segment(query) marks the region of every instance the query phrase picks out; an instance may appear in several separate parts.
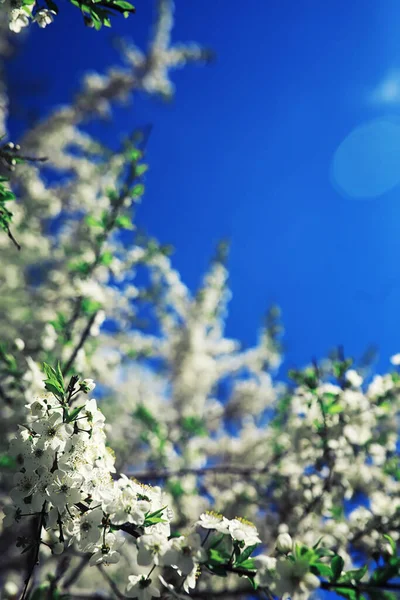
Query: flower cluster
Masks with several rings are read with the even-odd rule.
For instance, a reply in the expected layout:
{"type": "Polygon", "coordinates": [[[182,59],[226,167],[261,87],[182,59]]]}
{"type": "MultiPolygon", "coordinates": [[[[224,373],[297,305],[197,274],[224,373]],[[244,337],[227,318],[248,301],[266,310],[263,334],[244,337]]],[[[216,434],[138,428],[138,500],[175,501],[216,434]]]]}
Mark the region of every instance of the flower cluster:
{"type": "MultiPolygon", "coordinates": [[[[400,394],[399,355],[393,356],[391,372],[369,379],[366,370],[341,355],[289,374],[294,383],[277,382],[275,370],[280,364],[280,322],[278,309],[270,310],[254,346],[246,349],[224,332],[229,292],[225,245],[221,245],[197,293],[193,294],[175,268],[169,247],[136,233],[135,211],[144,193],[146,131],[113,153],[99,144],[85,125],[86,119],[110,114],[114,103],[138,91],[169,98],[174,93],[170,70],[208,58],[207,52],[196,45],[172,45],[173,1],[159,0],[155,26],[146,52],[134,46],[121,47],[129,68],[113,67],[103,74],[89,73],[73,102],[46,115],[19,140],[27,155],[48,157],[46,173],[36,164],[17,164],[9,178],[18,191],[13,220],[17,238],[24,250],[19,254],[6,235],[0,235],[2,257],[0,311],[4,315],[0,348],[0,503],[4,508],[6,527],[0,528],[0,545],[7,556],[0,567],[1,599],[16,596],[25,574],[14,570],[40,546],[40,564],[33,579],[64,594],[82,558],[126,587],[126,595],[146,598],[160,594],[160,585],[174,593],[196,587],[204,597],[252,592],[249,585],[262,587],[269,594],[306,598],[321,580],[325,590],[338,586],[351,600],[367,586],[368,573],[357,570],[353,550],[371,566],[376,559],[381,568],[373,583],[382,588],[398,567],[400,474],[398,465],[400,394]],[[49,370],[51,390],[44,390],[42,362],[54,364],[60,359],[64,373],[81,375],[68,392],[49,370]],[[95,385],[84,373],[96,378],[102,413],[87,396],[95,385]],[[15,547],[14,524],[22,529],[17,545],[26,551],[21,559],[15,547]],[[29,402],[29,418],[8,447],[18,424],[26,421],[25,402],[29,402]],[[72,564],[63,578],[59,572],[69,559],[72,564]],[[42,533],[34,540],[31,525],[42,533]],[[159,487],[144,486],[131,476],[159,487]],[[314,547],[322,537],[326,548],[314,547]],[[226,516],[205,512],[211,508],[226,516]],[[235,516],[244,514],[253,524],[235,516]]],[[[35,18],[45,25],[53,15],[50,3],[40,17],[35,4],[11,4],[13,29],[22,31],[35,18]]],[[[73,592],[94,591],[93,570],[84,568],[73,592]]],[[[7,54],[8,19],[0,20],[0,61],[7,54]]],[[[2,129],[6,131],[7,101],[5,83],[0,82],[0,114],[2,129]]]]}
{"type": "Polygon", "coordinates": [[[30,2],[24,1],[20,4],[19,4],[13,0],[9,14],[9,29],[15,33],[19,33],[32,22],[38,23],[39,27],[44,28],[53,22],[56,11],[48,8],[40,8],[33,14],[34,9],[36,4],[34,0],[30,2]]]}
{"type": "MultiPolygon", "coordinates": [[[[17,436],[10,442],[10,453],[21,470],[14,476],[14,486],[10,493],[12,503],[5,507],[4,526],[11,527],[26,517],[36,517],[39,521],[39,539],[25,541],[25,546],[44,543],[57,555],[72,546],[85,553],[90,553],[89,565],[109,565],[119,562],[121,545],[126,541],[122,532],[130,533],[136,540],[138,566],[171,567],[183,578],[182,587],[187,592],[196,585],[199,565],[207,562],[208,554],[200,535],[193,531],[187,535],[171,537],[170,523],[172,514],[165,504],[165,498],[160,488],[144,485],[123,475],[115,477],[114,455],[106,445],[105,419],[94,398],[81,403],[81,394],[93,390],[96,384],[90,379],[79,381],[75,376],[65,391],[61,371],[45,365],[47,375],[46,386],[48,391],[28,405],[28,422],[19,428],[17,436]],[[49,541],[42,541],[42,529],[46,531],[49,541]]],[[[213,529],[227,536],[241,548],[254,547],[261,542],[256,529],[252,524],[240,519],[231,520],[212,514],[203,514],[197,524],[207,530],[213,529]]],[[[131,575],[126,590],[127,597],[149,598],[160,595],[158,590],[145,575],[131,575]]]]}
{"type": "MultiPolygon", "coordinates": [[[[36,0],[10,0],[8,5],[1,10],[8,10],[9,29],[15,33],[19,33],[32,22],[38,23],[39,27],[43,28],[52,23],[55,17],[58,13],[58,8],[54,0],[45,0],[46,8],[38,6],[36,0]]],[[[87,26],[99,29],[104,25],[111,26],[110,18],[113,14],[110,10],[123,14],[127,16],[131,13],[136,12],[134,6],[125,0],[121,3],[121,0],[105,0],[104,4],[106,4],[109,10],[105,12],[95,7],[91,1],[82,0],[80,3],[72,2],[75,6],[79,6],[83,15],[84,22],[87,26]]],[[[6,1],[2,0],[3,4],[6,1]]]]}
{"type": "MultiPolygon", "coordinates": [[[[4,527],[13,527],[29,516],[38,522],[37,537],[21,536],[18,543],[26,551],[36,548],[33,564],[25,586],[24,598],[36,563],[40,558],[40,545],[48,547],[55,556],[74,549],[87,554],[89,566],[113,565],[119,562],[126,535],[133,536],[138,568],[150,568],[147,574],[128,575],[125,592],[126,597],[150,600],[161,595],[160,585],[170,590],[183,588],[186,593],[195,588],[202,570],[225,577],[229,573],[247,577],[255,588],[259,587],[276,596],[303,600],[321,584],[320,575],[330,577],[325,585],[340,586],[343,559],[330,550],[318,548],[319,542],[311,548],[294,542],[287,532],[280,533],[275,544],[275,555],[252,555],[262,541],[255,526],[242,518],[229,519],[215,512],[204,512],[186,535],[171,535],[172,512],[165,504],[165,498],[161,488],[151,487],[115,473],[114,456],[106,444],[105,419],[94,398],[82,401],[82,396],[95,388],[94,380],[73,376],[66,389],[60,367],[55,369],[44,364],[46,392],[26,406],[29,417],[10,444],[10,453],[19,468],[10,494],[12,502],[4,508],[4,527]],[[167,580],[160,573],[157,579],[150,577],[155,569],[162,570],[168,569],[178,577],[167,580]],[[333,558],[329,566],[325,557],[333,558]]],[[[361,568],[358,574],[361,578],[367,572],[361,568]]],[[[395,542],[387,536],[392,548],[395,542]]],[[[395,566],[400,568],[400,559],[395,566]]],[[[392,570],[390,577],[397,572],[392,570]]]]}

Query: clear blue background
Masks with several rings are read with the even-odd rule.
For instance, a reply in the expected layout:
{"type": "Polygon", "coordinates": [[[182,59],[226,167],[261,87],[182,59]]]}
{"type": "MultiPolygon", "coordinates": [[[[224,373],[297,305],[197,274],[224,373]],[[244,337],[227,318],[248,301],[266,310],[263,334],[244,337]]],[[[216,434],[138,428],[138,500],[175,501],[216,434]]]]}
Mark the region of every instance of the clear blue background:
{"type": "MultiPolygon", "coordinates": [[[[400,188],[393,184],[400,180],[399,99],[394,91],[379,95],[380,84],[400,65],[400,6],[396,0],[337,0],[328,3],[317,0],[177,0],[174,42],[195,41],[216,51],[217,62],[204,68],[189,66],[171,76],[178,89],[174,102],[168,106],[144,96],[136,97],[132,107],[117,109],[113,124],[91,127],[113,146],[136,126],[151,122],[154,126],[147,156],[152,167],[147,180],[147,192],[138,215],[140,224],[159,239],[176,247],[174,263],[191,289],[196,288],[220,237],[231,238],[230,285],[233,292],[226,334],[240,339],[245,345],[253,343],[266,308],[273,301],[283,307],[287,364],[301,366],[313,357],[321,357],[338,344],[343,344],[346,354],[359,356],[373,343],[380,349],[379,369],[387,368],[389,356],[400,350],[399,312],[400,300],[400,188]],[[332,160],[345,138],[360,126],[388,116],[394,129],[394,140],[361,136],[345,157],[346,178],[367,191],[355,199],[332,180],[332,160]],[[375,188],[385,189],[387,179],[392,177],[392,190],[371,196],[375,188]]],[[[126,36],[143,48],[151,22],[153,3],[148,0],[136,0],[137,14],[126,20],[116,17],[112,30],[96,31],[83,27],[78,10],[60,0],[60,16],[44,31],[34,25],[9,69],[15,103],[11,131],[18,136],[26,119],[20,108],[26,103],[43,115],[51,105],[71,100],[82,74],[91,69],[101,72],[120,59],[111,42],[113,34],[126,36]],[[44,88],[33,95],[25,84],[37,81],[44,88]]]]}

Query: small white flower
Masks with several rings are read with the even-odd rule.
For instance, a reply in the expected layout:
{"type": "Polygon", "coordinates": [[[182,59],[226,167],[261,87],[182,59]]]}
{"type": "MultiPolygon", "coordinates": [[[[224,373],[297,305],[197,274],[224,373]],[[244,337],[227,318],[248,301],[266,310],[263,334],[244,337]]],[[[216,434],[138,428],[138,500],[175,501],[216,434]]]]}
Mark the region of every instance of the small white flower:
{"type": "Polygon", "coordinates": [[[101,411],[97,407],[97,403],[95,399],[92,399],[87,401],[83,410],[81,411],[80,416],[85,417],[91,426],[101,426],[105,423],[105,418],[101,411]]]}
{"type": "Polygon", "coordinates": [[[395,366],[399,366],[400,364],[400,353],[397,353],[390,358],[390,362],[395,366]]]}
{"type": "Polygon", "coordinates": [[[84,393],[87,393],[93,390],[96,386],[96,385],[93,380],[94,379],[83,379],[79,384],[80,387],[84,393]]]}
{"type": "MultiPolygon", "coordinates": [[[[58,335],[53,325],[49,323],[45,324],[44,332],[42,338],[42,345],[44,349],[49,351],[53,349],[57,341],[58,335]]],[[[41,15],[42,11],[39,11],[33,20],[38,22],[40,27],[45,27],[46,24],[42,25],[41,23],[44,23],[44,20],[42,20],[41,15]]],[[[46,8],[41,10],[46,11],[46,8]]]]}
{"type": "Polygon", "coordinates": [[[20,351],[22,351],[25,347],[25,342],[20,338],[16,338],[14,341],[16,348],[20,351]]]}
{"type": "Polygon", "coordinates": [[[65,545],[62,543],[60,542],[56,542],[51,548],[53,554],[58,555],[63,553],[65,548],[65,545]]]}
{"type": "Polygon", "coordinates": [[[107,512],[111,514],[111,520],[113,524],[120,525],[129,522],[139,526],[144,523],[146,514],[150,508],[150,503],[145,500],[137,500],[133,493],[134,492],[127,487],[117,498],[115,502],[107,506],[107,512]]]}
{"type": "Polygon", "coordinates": [[[290,552],[292,550],[293,546],[293,541],[291,537],[288,533],[283,533],[278,536],[278,537],[276,541],[276,547],[278,551],[286,554],[290,552]]]}
{"type": "Polygon", "coordinates": [[[42,440],[54,450],[64,450],[66,440],[73,434],[73,426],[63,423],[62,416],[59,412],[54,412],[48,419],[45,419],[35,422],[34,427],[35,431],[40,434],[42,440]]]}
{"type": "Polygon", "coordinates": [[[359,388],[362,384],[363,382],[363,378],[353,369],[351,369],[346,372],[345,377],[348,382],[351,386],[355,388],[359,388]]]}
{"type": "Polygon", "coordinates": [[[37,484],[38,480],[38,476],[35,472],[17,473],[14,478],[14,483],[16,487],[11,490],[10,495],[13,501],[20,505],[24,505],[23,500],[32,494],[37,484]]]}
{"type": "Polygon", "coordinates": [[[2,591],[5,599],[14,599],[18,596],[19,589],[15,582],[10,580],[5,582],[4,586],[2,591]]]}
{"type": "Polygon", "coordinates": [[[129,582],[126,589],[126,596],[132,598],[138,598],[138,600],[150,600],[154,597],[160,597],[160,591],[152,584],[152,580],[147,578],[142,575],[133,575],[128,578],[129,582]]]}
{"type": "Polygon", "coordinates": [[[21,521],[22,516],[22,509],[13,505],[7,505],[3,507],[3,511],[4,515],[2,523],[4,527],[8,527],[13,526],[21,521]]]}
{"type": "Polygon", "coordinates": [[[255,579],[256,583],[260,586],[264,587],[268,587],[271,583],[273,581],[275,568],[276,568],[276,558],[264,555],[259,555],[254,558],[254,562],[257,572],[255,579]]]}
{"type": "Polygon", "coordinates": [[[87,512],[82,515],[79,522],[79,528],[77,534],[80,543],[80,547],[84,552],[89,546],[97,544],[100,538],[102,531],[100,527],[102,523],[103,515],[103,511],[99,508],[87,512]]]}
{"type": "Polygon", "coordinates": [[[156,532],[149,534],[145,534],[140,537],[137,542],[138,550],[137,561],[140,566],[148,566],[153,562],[157,565],[162,563],[162,557],[170,547],[171,545],[167,538],[156,532]]]}
{"type": "Polygon", "coordinates": [[[81,500],[81,494],[80,489],[82,482],[81,476],[74,474],[71,475],[58,469],[53,473],[53,483],[48,487],[47,492],[50,499],[54,506],[60,509],[64,509],[67,504],[75,504],[81,500]]]}
{"type": "Polygon", "coordinates": [[[15,33],[20,33],[21,30],[29,25],[29,18],[27,14],[24,9],[20,8],[16,8],[11,10],[10,15],[9,29],[15,33]]]}
{"type": "Polygon", "coordinates": [[[274,595],[289,597],[293,600],[296,600],[301,598],[308,597],[309,593],[321,585],[318,577],[313,574],[309,571],[309,562],[303,558],[298,558],[293,562],[285,558],[277,560],[276,567],[276,572],[277,578],[273,588],[274,595]]]}
{"type": "Polygon", "coordinates": [[[47,489],[53,481],[53,475],[44,467],[40,467],[38,470],[39,478],[35,488],[35,490],[31,500],[31,508],[38,513],[41,509],[45,501],[48,500],[47,489]]]}
{"type": "Polygon", "coordinates": [[[23,432],[19,432],[16,438],[15,438],[10,441],[9,448],[10,455],[15,459],[18,466],[20,468],[24,467],[26,459],[30,456],[32,447],[32,443],[30,439],[26,437],[23,432]]]}
{"type": "Polygon", "coordinates": [[[123,544],[125,540],[120,536],[117,537],[114,533],[107,533],[103,542],[97,545],[94,549],[94,553],[90,559],[89,564],[92,566],[102,564],[106,565],[118,563],[120,556],[119,550],[123,544]]]}
{"type": "Polygon", "coordinates": [[[228,534],[230,533],[229,528],[229,520],[222,516],[217,513],[211,512],[208,512],[201,514],[199,520],[195,523],[205,529],[213,529],[221,533],[228,534]]]}
{"type": "Polygon", "coordinates": [[[180,574],[185,575],[189,575],[198,564],[205,561],[208,555],[202,546],[200,535],[196,533],[192,533],[186,537],[182,536],[171,540],[171,547],[163,554],[163,565],[167,566],[171,566],[177,569],[180,574]]]}
{"type": "Polygon", "coordinates": [[[45,442],[41,438],[34,443],[31,448],[31,453],[25,459],[25,467],[29,470],[35,470],[41,467],[46,467],[44,468],[50,469],[54,462],[55,453],[50,446],[46,448],[45,442]]]}
{"type": "Polygon", "coordinates": [[[245,546],[250,546],[256,544],[261,543],[256,527],[251,523],[241,519],[237,518],[229,521],[229,531],[232,539],[243,542],[245,546]]]}
{"type": "Polygon", "coordinates": [[[55,11],[47,9],[43,8],[45,9],[40,9],[36,14],[34,19],[41,28],[43,28],[52,23],[56,14],[55,11]]]}
{"type": "Polygon", "coordinates": [[[32,404],[26,406],[28,407],[31,412],[32,416],[36,418],[42,418],[44,415],[46,411],[46,407],[43,403],[38,400],[37,400],[32,403],[32,404]]]}
{"type": "Polygon", "coordinates": [[[198,572],[198,568],[196,564],[191,572],[187,575],[186,576],[183,582],[183,589],[187,592],[185,593],[190,594],[190,589],[194,589],[196,586],[198,572]]]}

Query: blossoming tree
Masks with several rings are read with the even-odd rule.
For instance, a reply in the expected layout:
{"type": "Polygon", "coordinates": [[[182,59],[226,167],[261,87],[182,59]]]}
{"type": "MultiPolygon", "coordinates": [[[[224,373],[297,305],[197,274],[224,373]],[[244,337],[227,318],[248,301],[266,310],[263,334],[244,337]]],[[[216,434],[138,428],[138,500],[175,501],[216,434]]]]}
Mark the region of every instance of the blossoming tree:
{"type": "MultiPolygon", "coordinates": [[[[291,373],[285,383],[277,379],[281,348],[279,310],[269,310],[255,347],[246,350],[223,333],[228,296],[225,243],[220,245],[198,292],[193,296],[173,267],[169,247],[135,231],[136,207],[145,193],[146,161],[146,132],[134,132],[116,153],[89,136],[83,123],[111,112],[114,102],[140,91],[163,97],[172,97],[171,69],[209,60],[210,53],[196,45],[172,44],[173,6],[170,0],[160,0],[148,51],[126,45],[122,49],[129,68],[113,67],[105,75],[89,74],[72,104],[53,111],[23,135],[18,145],[7,141],[0,150],[4,176],[0,187],[1,263],[0,267],[2,332],[0,348],[0,499],[3,517],[0,533],[0,598],[90,600],[132,597],[147,600],[154,597],[239,598],[306,598],[323,590],[353,600],[364,598],[393,600],[399,592],[400,465],[399,460],[400,356],[393,357],[390,373],[367,378],[340,350],[328,359],[291,373]],[[45,157],[48,177],[41,168],[45,157]]],[[[38,25],[50,24],[55,7],[47,1],[47,10],[29,4],[4,6],[10,16],[0,23],[2,57],[6,54],[9,28],[14,32],[27,25],[34,6],[38,25]]],[[[7,128],[6,81],[1,82],[1,126],[7,128]]],[[[95,11],[102,6],[85,4],[95,11]]]]}

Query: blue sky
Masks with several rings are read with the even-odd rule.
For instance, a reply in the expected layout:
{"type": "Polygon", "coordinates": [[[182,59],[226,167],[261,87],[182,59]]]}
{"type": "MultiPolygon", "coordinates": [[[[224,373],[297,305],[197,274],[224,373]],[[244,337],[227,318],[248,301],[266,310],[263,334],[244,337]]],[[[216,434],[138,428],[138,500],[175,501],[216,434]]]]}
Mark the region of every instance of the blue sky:
{"type": "MultiPolygon", "coordinates": [[[[235,0],[177,0],[174,40],[178,42],[195,41],[216,50],[217,62],[204,68],[190,66],[172,76],[178,90],[173,104],[167,105],[139,96],[131,107],[117,109],[113,123],[95,129],[112,146],[136,126],[151,122],[154,126],[147,156],[151,166],[147,182],[147,192],[138,216],[141,224],[161,241],[175,245],[174,263],[191,289],[196,288],[219,239],[231,238],[230,283],[233,293],[226,333],[251,345],[266,308],[273,301],[283,308],[287,364],[301,366],[313,357],[321,357],[337,344],[343,344],[347,354],[360,356],[371,343],[380,351],[379,369],[387,368],[389,356],[400,350],[398,307],[400,303],[400,185],[400,7],[395,0],[336,0],[331,4],[316,0],[250,0],[246,2],[235,0]]],[[[33,30],[9,67],[11,82],[40,80],[47,88],[44,96],[30,97],[30,104],[45,113],[52,104],[69,101],[86,70],[103,70],[120,59],[111,42],[113,34],[126,36],[142,47],[151,21],[152,1],[136,0],[137,14],[127,20],[115,19],[113,29],[96,32],[81,26],[78,12],[62,0],[60,15],[48,29],[33,30]]],[[[16,113],[11,127],[16,134],[22,129],[21,117],[16,113]]]]}

